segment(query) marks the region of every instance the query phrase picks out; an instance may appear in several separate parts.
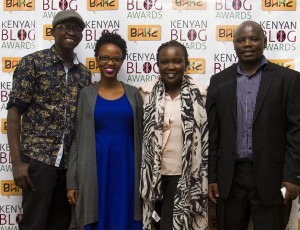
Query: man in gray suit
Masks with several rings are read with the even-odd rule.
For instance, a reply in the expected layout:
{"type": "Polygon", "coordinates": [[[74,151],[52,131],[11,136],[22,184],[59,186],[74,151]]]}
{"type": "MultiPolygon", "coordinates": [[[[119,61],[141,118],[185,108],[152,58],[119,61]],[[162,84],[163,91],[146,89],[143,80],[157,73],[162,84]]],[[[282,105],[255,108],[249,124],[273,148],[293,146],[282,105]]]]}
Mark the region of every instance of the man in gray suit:
{"type": "Polygon", "coordinates": [[[263,54],[267,41],[261,26],[253,21],[246,21],[237,27],[233,43],[239,61],[223,71],[213,76],[209,86],[206,107],[208,115],[209,137],[209,197],[217,206],[217,213],[218,229],[233,230],[246,230],[251,215],[255,229],[268,230],[284,230],[288,220],[291,201],[298,196],[300,181],[297,177],[300,173],[300,73],[280,66],[267,61],[263,54]],[[286,190],[285,197],[281,192],[282,186],[286,190]]]}

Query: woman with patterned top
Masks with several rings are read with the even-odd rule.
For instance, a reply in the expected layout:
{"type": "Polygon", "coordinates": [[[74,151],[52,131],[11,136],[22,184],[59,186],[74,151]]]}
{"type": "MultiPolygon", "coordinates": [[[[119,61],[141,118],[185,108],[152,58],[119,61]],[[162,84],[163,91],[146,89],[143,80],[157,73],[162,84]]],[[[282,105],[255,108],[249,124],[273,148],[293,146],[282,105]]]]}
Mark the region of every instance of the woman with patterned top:
{"type": "Polygon", "coordinates": [[[144,103],[144,120],[143,149],[140,190],[143,201],[143,229],[178,230],[208,229],[207,169],[208,154],[208,145],[207,118],[205,108],[205,88],[196,83],[188,76],[183,74],[188,65],[188,56],[187,49],[180,43],[176,41],[170,41],[158,47],[157,59],[160,75],[154,82],[140,88],[144,103]]]}
{"type": "Polygon", "coordinates": [[[137,88],[126,84],[117,79],[118,73],[127,54],[127,48],[125,40],[118,34],[106,32],[102,34],[95,47],[95,56],[101,75],[101,80],[94,85],[85,88],[81,91],[79,99],[75,135],[71,147],[70,160],[67,175],[68,198],[75,209],[75,218],[72,223],[74,227],[76,219],[78,229],[93,230],[138,230],[142,229],[141,215],[142,207],[138,189],[140,173],[142,133],[143,104],[142,99],[137,88]]]}

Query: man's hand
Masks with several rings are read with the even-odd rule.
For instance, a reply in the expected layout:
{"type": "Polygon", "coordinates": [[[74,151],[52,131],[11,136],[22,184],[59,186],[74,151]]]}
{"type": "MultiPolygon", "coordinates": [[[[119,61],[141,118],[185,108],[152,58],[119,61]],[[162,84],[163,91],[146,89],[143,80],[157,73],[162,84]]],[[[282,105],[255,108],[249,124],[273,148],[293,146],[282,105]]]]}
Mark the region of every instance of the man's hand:
{"type": "Polygon", "coordinates": [[[28,174],[28,170],[29,164],[21,162],[17,162],[19,163],[12,163],[13,175],[15,184],[21,188],[27,190],[25,189],[29,189],[34,190],[35,189],[28,174]]]}
{"type": "Polygon", "coordinates": [[[219,196],[218,187],[217,183],[212,183],[208,185],[208,194],[209,198],[212,202],[216,204],[217,203],[217,199],[219,196]]]}
{"type": "Polygon", "coordinates": [[[70,189],[67,191],[67,195],[68,201],[71,205],[75,205],[77,203],[78,197],[78,192],[79,194],[78,190],[74,189],[70,189]]]}
{"type": "Polygon", "coordinates": [[[285,198],[284,199],[284,203],[287,204],[289,200],[293,200],[297,198],[299,194],[300,188],[300,186],[294,184],[289,182],[284,182],[283,181],[282,186],[286,188],[285,198]]]}

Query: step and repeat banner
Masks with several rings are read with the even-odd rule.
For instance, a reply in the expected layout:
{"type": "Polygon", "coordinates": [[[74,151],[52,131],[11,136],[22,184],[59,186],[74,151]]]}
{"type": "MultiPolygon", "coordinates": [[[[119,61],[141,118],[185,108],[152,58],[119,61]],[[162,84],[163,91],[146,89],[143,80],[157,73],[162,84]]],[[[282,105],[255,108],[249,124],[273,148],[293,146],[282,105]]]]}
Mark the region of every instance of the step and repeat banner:
{"type": "MultiPolygon", "coordinates": [[[[300,0],[0,0],[0,27],[1,31],[0,44],[0,118],[1,122],[0,145],[0,230],[13,229],[18,229],[17,223],[22,214],[21,203],[21,190],[15,186],[13,180],[10,153],[6,135],[6,107],[9,92],[12,88],[13,72],[21,57],[35,51],[51,47],[54,43],[50,32],[52,20],[58,11],[68,9],[75,10],[81,14],[86,24],[82,41],[76,50],[79,60],[87,66],[93,73],[93,81],[98,81],[100,77],[94,58],[93,59],[95,43],[103,31],[113,31],[120,34],[127,41],[128,49],[128,55],[123,64],[120,74],[120,80],[136,86],[144,84],[158,77],[158,69],[155,58],[157,48],[164,42],[171,40],[176,40],[187,46],[190,64],[187,70],[188,74],[203,84],[208,85],[211,76],[238,61],[234,51],[232,41],[237,25],[246,20],[253,20],[261,24],[268,41],[265,55],[269,60],[292,69],[300,71],[300,48],[299,44],[300,34],[299,8],[300,0]]],[[[299,201],[295,200],[288,229],[293,230],[300,230],[300,208],[299,201]]],[[[216,221],[211,207],[210,229],[216,229],[216,221]]]]}

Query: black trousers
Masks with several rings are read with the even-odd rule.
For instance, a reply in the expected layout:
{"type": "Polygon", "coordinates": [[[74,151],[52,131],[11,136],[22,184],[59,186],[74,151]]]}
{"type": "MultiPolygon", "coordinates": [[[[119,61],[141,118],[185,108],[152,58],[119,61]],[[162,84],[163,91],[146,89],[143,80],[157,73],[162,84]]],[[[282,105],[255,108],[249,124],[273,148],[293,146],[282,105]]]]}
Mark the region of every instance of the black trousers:
{"type": "Polygon", "coordinates": [[[181,175],[170,176],[162,175],[162,185],[161,183],[162,189],[163,197],[162,201],[160,201],[156,202],[155,206],[155,210],[160,217],[161,218],[159,222],[155,222],[154,226],[156,230],[172,230],[173,226],[173,217],[174,197],[177,190],[177,186],[179,179],[181,175]]]}
{"type": "Polygon", "coordinates": [[[34,160],[30,160],[29,167],[29,175],[36,190],[24,190],[22,196],[23,216],[19,224],[19,230],[66,230],[69,228],[71,215],[71,208],[67,200],[66,189],[66,170],[47,165],[41,162],[34,160]]]}
{"type": "Polygon", "coordinates": [[[235,165],[234,178],[229,196],[226,200],[218,199],[217,208],[217,214],[218,230],[246,230],[251,216],[253,222],[254,230],[284,230],[288,222],[292,202],[286,205],[283,204],[271,206],[266,206],[262,203],[256,188],[253,170],[253,166],[252,162],[237,162],[235,165]]]}

